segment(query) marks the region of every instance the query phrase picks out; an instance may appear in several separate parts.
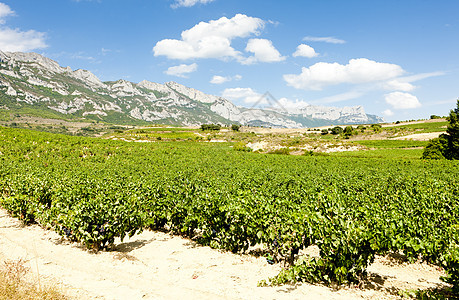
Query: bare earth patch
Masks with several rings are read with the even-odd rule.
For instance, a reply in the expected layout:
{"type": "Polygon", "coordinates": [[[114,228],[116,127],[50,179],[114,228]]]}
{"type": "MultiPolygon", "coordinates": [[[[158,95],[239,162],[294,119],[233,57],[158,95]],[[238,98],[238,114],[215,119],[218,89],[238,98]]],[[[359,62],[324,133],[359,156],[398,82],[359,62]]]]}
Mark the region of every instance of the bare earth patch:
{"type": "Polygon", "coordinates": [[[396,299],[397,290],[433,287],[441,284],[438,278],[444,273],[437,268],[423,263],[409,264],[394,263],[386,258],[378,257],[369,269],[371,279],[366,288],[348,287],[336,290],[320,285],[301,284],[294,286],[289,285],[278,287],[257,287],[257,281],[276,275],[280,269],[280,265],[268,265],[265,258],[246,255],[237,255],[197,245],[192,241],[160,232],[146,231],[122,242],[118,241],[113,251],[93,253],[76,244],[64,241],[55,232],[42,229],[38,225],[23,227],[19,221],[9,216],[4,209],[0,209],[0,257],[6,259],[24,259],[34,276],[48,282],[53,282],[71,297],[81,299],[247,299],[396,299]]]}
{"type": "Polygon", "coordinates": [[[414,134],[398,137],[392,139],[396,140],[406,140],[423,141],[427,141],[434,138],[438,138],[443,132],[434,132],[430,133],[424,133],[414,134]]]}

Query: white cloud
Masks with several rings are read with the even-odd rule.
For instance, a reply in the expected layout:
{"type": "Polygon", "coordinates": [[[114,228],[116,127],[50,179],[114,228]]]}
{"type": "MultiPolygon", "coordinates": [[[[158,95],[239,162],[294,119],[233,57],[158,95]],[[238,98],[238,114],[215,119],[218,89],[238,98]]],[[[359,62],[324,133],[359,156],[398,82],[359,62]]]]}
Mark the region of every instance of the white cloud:
{"type": "Polygon", "coordinates": [[[395,109],[407,109],[416,108],[421,106],[421,104],[416,96],[413,95],[408,93],[398,92],[395,92],[385,95],[385,101],[395,109]]]}
{"type": "Polygon", "coordinates": [[[14,11],[7,5],[3,3],[0,3],[0,24],[4,24],[5,22],[4,18],[8,16],[14,15],[14,11]]]}
{"type": "Polygon", "coordinates": [[[265,21],[258,18],[251,17],[241,14],[236,14],[233,18],[229,19],[225,17],[207,22],[201,22],[190,29],[182,32],[181,36],[181,40],[171,39],[165,39],[160,41],[154,46],[153,51],[155,56],[165,56],[170,59],[178,59],[183,60],[201,58],[209,58],[226,59],[231,58],[241,60],[242,56],[240,52],[234,49],[231,45],[232,40],[236,38],[245,38],[250,36],[259,34],[259,30],[264,27],[265,21]]]}
{"type": "Polygon", "coordinates": [[[308,45],[304,44],[300,44],[297,48],[297,49],[294,54],[293,52],[293,57],[303,57],[312,58],[318,56],[318,53],[315,52],[314,48],[313,48],[308,45]]]}
{"type": "Polygon", "coordinates": [[[30,51],[36,49],[42,49],[47,47],[45,40],[45,33],[38,32],[33,30],[25,31],[21,31],[18,29],[2,28],[0,31],[0,48],[2,51],[13,52],[23,52],[30,51]]]}
{"type": "Polygon", "coordinates": [[[243,100],[245,103],[250,104],[266,104],[267,100],[263,97],[263,95],[258,93],[252,89],[250,88],[228,88],[223,91],[222,96],[224,98],[231,100],[243,100]]]}
{"type": "Polygon", "coordinates": [[[272,41],[265,39],[250,39],[248,42],[245,50],[248,52],[253,53],[254,55],[242,61],[243,64],[251,64],[257,62],[279,62],[285,60],[285,57],[282,56],[277,49],[273,46],[272,41]]]}
{"type": "Polygon", "coordinates": [[[216,0],[178,0],[173,4],[171,6],[172,8],[187,7],[191,7],[197,4],[206,4],[214,1],[216,0]]]}
{"type": "Polygon", "coordinates": [[[225,77],[217,75],[216,75],[211,79],[210,83],[215,84],[223,84],[223,83],[231,81],[231,77],[225,77]]]}
{"type": "Polygon", "coordinates": [[[394,64],[382,63],[377,62],[363,58],[358,59],[351,59],[347,65],[343,65],[336,63],[325,63],[323,62],[317,63],[308,68],[303,67],[301,74],[287,74],[283,76],[288,85],[298,89],[311,90],[320,90],[325,86],[335,85],[345,83],[357,84],[382,81],[397,77],[404,73],[403,69],[399,66],[394,64]]]}
{"type": "Polygon", "coordinates": [[[407,82],[400,81],[399,79],[394,79],[384,83],[384,89],[388,90],[401,91],[407,92],[411,91],[415,89],[415,86],[407,82]]]}
{"type": "Polygon", "coordinates": [[[308,36],[302,39],[305,41],[320,42],[322,42],[336,44],[342,44],[346,43],[346,41],[332,37],[318,37],[308,36]]]}
{"type": "Polygon", "coordinates": [[[393,112],[389,109],[385,110],[382,112],[383,115],[389,117],[394,115],[394,112],[393,112]]]}
{"type": "Polygon", "coordinates": [[[298,110],[306,107],[310,105],[305,101],[296,99],[295,101],[287,99],[288,98],[280,98],[274,106],[276,108],[277,108],[281,109],[290,113],[294,113],[298,112],[298,110]]]}
{"type": "MultiPolygon", "coordinates": [[[[2,51],[15,52],[24,52],[33,50],[46,48],[47,46],[45,42],[45,33],[38,32],[34,30],[24,31],[19,30],[21,29],[13,29],[6,27],[0,29],[0,48],[2,51]]],[[[7,5],[3,3],[0,3],[0,24],[5,24],[5,17],[14,15],[14,11],[7,5]]]]}
{"type": "Polygon", "coordinates": [[[195,63],[189,65],[183,64],[177,66],[169,67],[167,71],[165,71],[165,74],[178,77],[187,78],[186,74],[188,74],[196,71],[198,67],[199,66],[195,63]]]}
{"type": "Polygon", "coordinates": [[[230,76],[222,76],[216,75],[211,79],[210,83],[215,84],[222,84],[226,82],[229,82],[233,80],[241,80],[242,78],[242,76],[240,75],[236,75],[232,77],[230,76]]]}
{"type": "Polygon", "coordinates": [[[109,53],[113,51],[110,49],[105,48],[101,48],[101,51],[102,55],[107,55],[105,54],[109,53]]]}

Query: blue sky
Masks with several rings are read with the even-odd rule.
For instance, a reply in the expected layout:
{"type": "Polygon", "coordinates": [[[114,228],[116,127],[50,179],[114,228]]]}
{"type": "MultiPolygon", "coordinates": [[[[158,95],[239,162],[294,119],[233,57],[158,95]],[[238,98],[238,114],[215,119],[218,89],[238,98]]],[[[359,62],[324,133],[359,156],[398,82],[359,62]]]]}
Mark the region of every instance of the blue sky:
{"type": "Polygon", "coordinates": [[[238,104],[250,107],[267,91],[277,99],[283,107],[294,108],[310,104],[340,107],[362,105],[367,113],[384,116],[387,121],[427,118],[432,114],[447,115],[459,96],[459,0],[372,0],[275,1],[205,0],[13,0],[0,0],[0,50],[11,51],[38,52],[74,69],[89,69],[103,81],[125,79],[136,83],[145,80],[161,83],[175,81],[210,94],[221,95],[238,104]]]}

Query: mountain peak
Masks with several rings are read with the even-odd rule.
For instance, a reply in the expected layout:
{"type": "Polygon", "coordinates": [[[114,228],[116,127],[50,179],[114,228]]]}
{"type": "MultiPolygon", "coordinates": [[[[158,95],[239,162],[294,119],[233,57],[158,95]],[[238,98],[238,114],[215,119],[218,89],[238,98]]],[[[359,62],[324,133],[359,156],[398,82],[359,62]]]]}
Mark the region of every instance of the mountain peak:
{"type": "Polygon", "coordinates": [[[105,88],[106,86],[105,84],[101,82],[99,78],[91,72],[87,70],[82,69],[78,69],[74,71],[73,70],[72,75],[73,77],[81,80],[88,83],[91,87],[101,88],[105,88]]]}
{"type": "Polygon", "coordinates": [[[96,119],[114,123],[121,122],[127,123],[144,122],[183,125],[199,125],[205,123],[233,124],[238,123],[245,125],[280,127],[302,127],[338,124],[350,124],[376,122],[380,120],[372,116],[366,115],[362,106],[338,108],[315,106],[306,106],[285,111],[236,107],[233,103],[221,97],[208,94],[172,81],[162,84],[144,80],[136,84],[123,79],[116,81],[103,83],[97,76],[87,70],[79,69],[72,71],[69,67],[63,68],[56,62],[37,53],[0,52],[0,73],[7,76],[0,76],[0,93],[4,94],[6,109],[28,105],[31,111],[47,109],[62,114],[60,117],[71,115],[82,118],[96,119]]]}
{"type": "Polygon", "coordinates": [[[37,53],[31,52],[27,53],[21,52],[0,52],[0,57],[3,61],[7,61],[12,64],[19,62],[17,61],[22,62],[29,63],[33,66],[43,69],[43,68],[49,71],[57,73],[63,73],[71,71],[70,67],[62,68],[57,62],[42,55],[37,53]]]}

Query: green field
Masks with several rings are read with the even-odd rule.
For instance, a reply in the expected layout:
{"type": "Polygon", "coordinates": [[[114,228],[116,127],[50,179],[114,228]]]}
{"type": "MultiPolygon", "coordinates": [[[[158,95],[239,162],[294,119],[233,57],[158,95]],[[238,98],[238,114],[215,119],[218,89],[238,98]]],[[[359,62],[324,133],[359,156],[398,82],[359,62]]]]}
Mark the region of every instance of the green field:
{"type": "Polygon", "coordinates": [[[401,140],[394,140],[387,139],[383,140],[362,140],[354,142],[354,143],[358,144],[363,145],[369,148],[376,148],[378,149],[385,148],[389,149],[394,148],[409,148],[424,147],[426,146],[428,142],[427,141],[423,141],[401,140]]]}
{"type": "Polygon", "coordinates": [[[199,136],[195,134],[196,129],[192,129],[175,127],[147,127],[145,128],[133,129],[122,132],[118,134],[109,134],[110,138],[117,137],[121,137],[127,139],[139,140],[152,141],[165,139],[166,140],[186,140],[190,139],[192,140],[198,138],[199,136]]]}
{"type": "Polygon", "coordinates": [[[381,149],[361,151],[352,151],[336,152],[327,154],[327,155],[337,157],[345,157],[366,158],[391,159],[417,160],[422,156],[423,150],[422,148],[418,149],[394,149],[388,148],[390,149],[381,149]]]}
{"type": "MultiPolygon", "coordinates": [[[[134,234],[146,228],[165,230],[191,238],[201,244],[241,253],[256,245],[261,245],[269,260],[286,263],[292,267],[266,282],[273,284],[301,281],[332,283],[359,282],[365,275],[365,270],[377,254],[402,253],[409,260],[421,259],[444,268],[449,276],[443,280],[454,285],[456,292],[459,286],[459,161],[424,161],[419,159],[421,149],[384,149],[356,152],[364,156],[352,157],[351,152],[324,156],[301,156],[273,155],[236,151],[227,143],[203,143],[192,141],[137,143],[51,134],[20,129],[0,128],[0,193],[2,206],[27,223],[37,223],[54,230],[70,240],[80,242],[90,248],[101,249],[109,248],[116,238],[134,234]],[[298,259],[299,250],[315,244],[320,248],[320,259],[298,259]]],[[[162,130],[176,132],[168,128],[162,130]]]]}
{"type": "Polygon", "coordinates": [[[447,131],[446,130],[446,126],[449,124],[448,123],[447,121],[441,121],[439,122],[427,122],[410,124],[402,125],[391,127],[385,127],[382,129],[389,131],[403,131],[419,133],[443,132],[447,131]]]}

